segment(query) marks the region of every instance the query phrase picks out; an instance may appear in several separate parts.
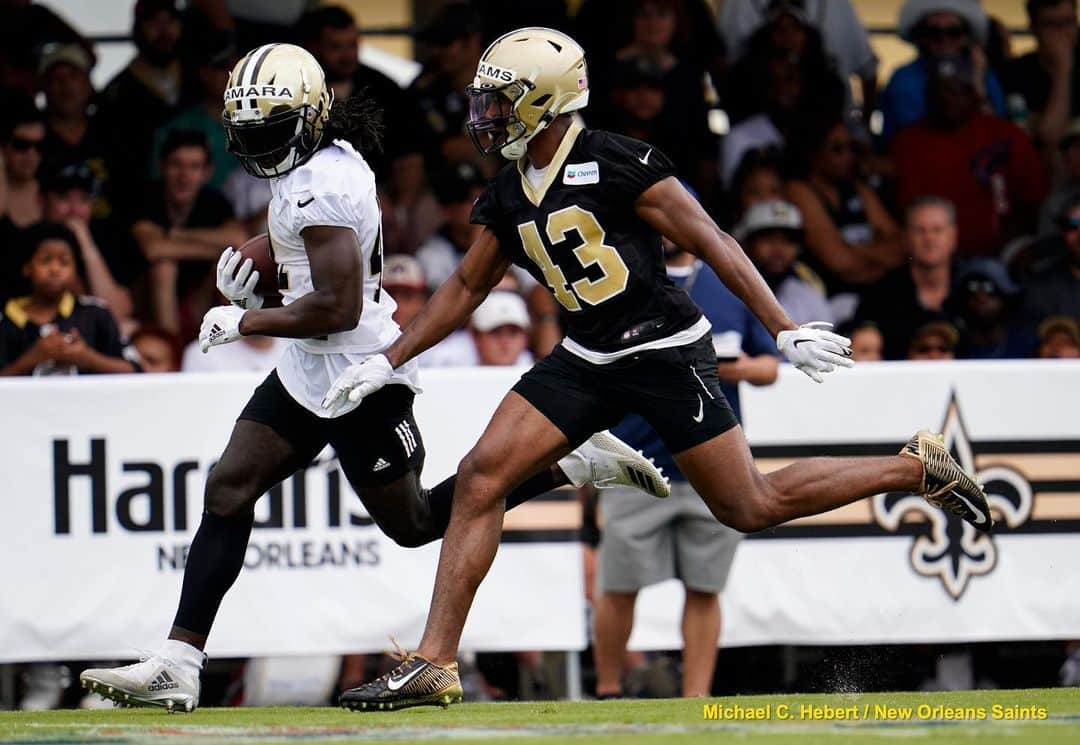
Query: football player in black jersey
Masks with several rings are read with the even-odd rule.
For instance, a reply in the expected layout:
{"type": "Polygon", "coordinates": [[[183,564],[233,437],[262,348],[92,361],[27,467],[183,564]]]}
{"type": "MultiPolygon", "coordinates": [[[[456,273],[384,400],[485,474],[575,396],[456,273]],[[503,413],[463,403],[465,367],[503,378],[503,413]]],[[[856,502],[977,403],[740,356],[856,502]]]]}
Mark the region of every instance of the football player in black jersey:
{"type": "Polygon", "coordinates": [[[686,294],[667,280],[660,235],[704,260],[775,336],[787,359],[816,381],[838,366],[850,366],[850,341],[827,330],[828,324],[794,325],[735,240],[720,230],[674,176],[673,164],[650,144],[605,132],[583,129],[570,114],[588,104],[588,77],[582,48],[567,35],[544,28],[525,28],[502,36],[485,51],[470,89],[470,128],[475,144],[485,153],[498,151],[510,161],[477,201],[471,219],[485,227],[451,277],[387,352],[347,369],[332,387],[326,403],[362,399],[382,387],[395,369],[460,327],[513,262],[522,266],[549,287],[562,308],[567,337],[555,351],[525,374],[501,403],[480,440],[460,464],[451,520],[443,546],[427,625],[419,649],[386,676],[342,694],[341,705],[355,709],[390,709],[443,702],[437,694],[456,673],[456,650],[472,599],[496,554],[507,492],[597,430],[614,424],[629,412],[640,414],[659,432],[684,474],[720,521],[749,533],[887,491],[917,492],[986,532],[993,522],[981,487],[949,454],[938,435],[919,431],[896,456],[872,458],[813,458],[763,476],[758,472],[740,427],[720,391],[709,324],[686,294]]]}

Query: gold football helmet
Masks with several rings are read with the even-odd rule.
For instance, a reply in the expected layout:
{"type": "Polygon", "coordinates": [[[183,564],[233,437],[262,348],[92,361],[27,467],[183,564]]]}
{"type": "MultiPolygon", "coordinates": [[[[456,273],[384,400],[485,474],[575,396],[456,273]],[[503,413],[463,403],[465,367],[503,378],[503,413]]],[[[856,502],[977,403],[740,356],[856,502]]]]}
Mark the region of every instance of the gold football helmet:
{"type": "Polygon", "coordinates": [[[322,138],[333,99],[332,91],[326,86],[323,70],[312,55],[300,47],[289,44],[269,44],[254,49],[237,62],[230,75],[224,96],[223,120],[229,150],[236,155],[245,169],[254,176],[262,178],[281,176],[305,162],[317,149],[322,138]]]}
{"type": "Polygon", "coordinates": [[[468,130],[477,149],[486,154],[498,151],[507,159],[516,160],[525,155],[527,143],[558,115],[582,109],[587,105],[589,94],[587,69],[582,47],[567,35],[549,28],[529,27],[512,31],[495,40],[482,55],[473,84],[467,88],[470,108],[468,130]]]}

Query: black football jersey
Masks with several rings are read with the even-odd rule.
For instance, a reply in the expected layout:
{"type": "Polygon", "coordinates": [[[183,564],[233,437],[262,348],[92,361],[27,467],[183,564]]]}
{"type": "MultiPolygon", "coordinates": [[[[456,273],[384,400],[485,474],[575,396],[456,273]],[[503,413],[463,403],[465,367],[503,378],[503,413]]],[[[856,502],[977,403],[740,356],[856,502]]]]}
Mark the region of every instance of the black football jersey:
{"type": "Polygon", "coordinates": [[[470,220],[492,228],[509,259],[549,287],[561,306],[568,337],[587,349],[607,353],[666,337],[688,328],[702,318],[699,308],[667,277],[659,233],[638,217],[634,205],[639,195],[655,183],[676,173],[675,165],[660,151],[635,139],[601,131],[586,130],[575,124],[568,132],[537,189],[523,177],[524,160],[504,167],[476,201],[470,220]]]}

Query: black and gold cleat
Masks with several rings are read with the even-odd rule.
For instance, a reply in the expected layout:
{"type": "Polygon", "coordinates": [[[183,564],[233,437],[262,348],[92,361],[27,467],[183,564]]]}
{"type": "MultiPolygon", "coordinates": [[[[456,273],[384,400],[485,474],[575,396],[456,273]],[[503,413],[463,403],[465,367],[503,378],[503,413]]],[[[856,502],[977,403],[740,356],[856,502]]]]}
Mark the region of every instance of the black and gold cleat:
{"type": "Polygon", "coordinates": [[[901,455],[916,458],[922,463],[924,471],[922,482],[916,493],[924,496],[928,502],[958,516],[981,532],[990,532],[993,527],[993,520],[983,488],[952,456],[945,445],[943,436],[927,430],[917,432],[900,452],[901,455]]]}
{"type": "Polygon", "coordinates": [[[339,698],[340,707],[355,711],[394,710],[418,706],[440,706],[446,709],[450,704],[461,702],[463,693],[456,662],[442,668],[416,654],[409,654],[390,672],[371,682],[346,691],[339,698]]]}

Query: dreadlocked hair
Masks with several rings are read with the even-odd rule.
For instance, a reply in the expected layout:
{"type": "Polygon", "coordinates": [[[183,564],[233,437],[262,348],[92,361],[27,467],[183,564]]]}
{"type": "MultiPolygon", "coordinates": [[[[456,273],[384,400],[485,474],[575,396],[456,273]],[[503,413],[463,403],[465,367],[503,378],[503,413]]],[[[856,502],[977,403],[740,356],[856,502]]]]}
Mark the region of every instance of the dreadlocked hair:
{"type": "Polygon", "coordinates": [[[384,129],[383,111],[367,94],[366,88],[355,92],[346,99],[335,101],[330,110],[322,144],[323,148],[338,139],[347,141],[359,152],[366,154],[381,152],[384,129]]]}

